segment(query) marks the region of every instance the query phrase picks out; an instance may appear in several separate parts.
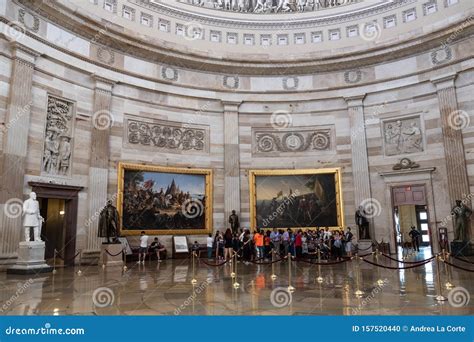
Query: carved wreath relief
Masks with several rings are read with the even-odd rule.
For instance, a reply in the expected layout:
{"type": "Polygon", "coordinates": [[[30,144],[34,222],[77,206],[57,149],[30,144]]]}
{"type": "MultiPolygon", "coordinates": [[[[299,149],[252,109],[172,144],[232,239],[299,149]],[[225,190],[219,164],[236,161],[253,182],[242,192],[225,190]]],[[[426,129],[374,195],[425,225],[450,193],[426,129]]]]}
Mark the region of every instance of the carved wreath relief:
{"type": "Polygon", "coordinates": [[[421,152],[424,150],[423,143],[423,138],[420,126],[420,117],[403,118],[383,122],[383,132],[385,144],[385,155],[389,156],[403,154],[421,152]]]}
{"type": "Polygon", "coordinates": [[[264,153],[269,152],[301,152],[311,150],[329,150],[331,143],[331,134],[330,129],[320,130],[302,131],[298,132],[294,131],[262,132],[255,132],[255,136],[256,146],[255,151],[264,153]]]}
{"type": "Polygon", "coordinates": [[[61,99],[50,96],[48,97],[47,120],[46,125],[44,149],[42,161],[42,172],[54,175],[59,175],[66,176],[70,174],[72,149],[71,144],[72,136],[73,114],[73,103],[61,99]]]}
{"type": "Polygon", "coordinates": [[[128,142],[133,145],[154,146],[159,148],[163,148],[175,150],[185,150],[183,151],[194,150],[201,151],[205,149],[206,135],[206,131],[203,129],[182,127],[151,123],[129,119],[127,122],[127,132],[128,142]]]}

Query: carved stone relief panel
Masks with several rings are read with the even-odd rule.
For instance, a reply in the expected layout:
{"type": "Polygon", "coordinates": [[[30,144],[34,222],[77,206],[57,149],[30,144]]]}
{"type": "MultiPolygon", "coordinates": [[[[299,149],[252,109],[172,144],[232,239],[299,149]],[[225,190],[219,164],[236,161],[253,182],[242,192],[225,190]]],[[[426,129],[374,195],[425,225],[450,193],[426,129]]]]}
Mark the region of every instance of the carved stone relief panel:
{"type": "Polygon", "coordinates": [[[209,153],[209,126],[164,121],[128,116],[125,121],[124,144],[125,147],[140,149],[162,150],[173,153],[209,153]]]}
{"type": "Polygon", "coordinates": [[[47,105],[47,118],[46,122],[44,146],[42,161],[42,173],[50,175],[66,176],[70,176],[71,170],[73,143],[74,104],[64,99],[52,96],[48,96],[47,105]]]}
{"type": "Polygon", "coordinates": [[[390,156],[413,153],[422,152],[424,151],[423,136],[420,116],[413,116],[409,117],[403,117],[390,119],[382,121],[382,130],[384,142],[384,151],[386,156],[390,156]]]}
{"type": "Polygon", "coordinates": [[[293,127],[286,129],[279,130],[264,128],[252,128],[252,148],[253,154],[257,154],[269,156],[273,155],[277,156],[283,153],[289,153],[293,154],[299,152],[306,153],[319,153],[332,150],[334,144],[333,140],[334,130],[333,126],[318,126],[306,127],[293,127]]]}

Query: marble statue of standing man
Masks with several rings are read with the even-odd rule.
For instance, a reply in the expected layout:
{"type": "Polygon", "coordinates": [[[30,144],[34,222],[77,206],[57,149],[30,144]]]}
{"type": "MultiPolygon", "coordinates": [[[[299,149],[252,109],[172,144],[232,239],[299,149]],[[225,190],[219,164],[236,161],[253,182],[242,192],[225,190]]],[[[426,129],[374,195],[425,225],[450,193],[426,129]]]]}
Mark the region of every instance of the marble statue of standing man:
{"type": "Polygon", "coordinates": [[[36,198],[36,193],[31,191],[29,198],[23,204],[23,215],[24,217],[23,222],[25,241],[30,242],[30,228],[33,227],[34,229],[34,241],[42,241],[40,237],[41,230],[41,226],[44,220],[40,214],[39,208],[39,204],[36,198]]]}

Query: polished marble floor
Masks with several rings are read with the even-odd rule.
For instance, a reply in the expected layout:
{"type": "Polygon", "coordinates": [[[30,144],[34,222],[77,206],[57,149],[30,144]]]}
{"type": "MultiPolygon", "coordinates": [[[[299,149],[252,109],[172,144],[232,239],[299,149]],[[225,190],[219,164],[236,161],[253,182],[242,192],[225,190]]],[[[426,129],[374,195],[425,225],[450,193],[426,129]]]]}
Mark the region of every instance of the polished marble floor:
{"type": "MultiPolygon", "coordinates": [[[[144,265],[130,264],[125,272],[121,267],[86,266],[58,269],[56,274],[24,276],[0,274],[0,299],[3,305],[0,309],[1,315],[469,315],[474,313],[474,299],[467,301],[462,298],[474,296],[474,273],[452,269],[448,270],[449,278],[443,264],[440,272],[443,295],[450,300],[440,302],[435,299],[438,294],[437,279],[437,266],[435,261],[420,267],[403,270],[395,270],[376,267],[364,262],[351,261],[335,265],[318,266],[298,261],[291,262],[291,280],[288,262],[261,265],[237,263],[237,280],[241,287],[235,290],[231,264],[216,267],[196,262],[194,277],[197,281],[193,286],[193,266],[189,258],[181,260],[151,261],[144,265]],[[464,288],[463,293],[451,293],[444,285],[448,279],[454,286],[464,288]],[[296,290],[292,293],[288,292],[289,281],[296,290]],[[364,291],[356,296],[356,290],[364,291]],[[383,280],[382,284],[377,284],[378,279],[383,280]],[[278,275],[273,281],[272,274],[278,275]]],[[[378,263],[394,267],[403,265],[380,256],[378,263]]],[[[411,257],[411,261],[426,258],[427,254],[422,253],[411,257]]],[[[474,264],[455,262],[464,267],[474,269],[474,264]]]]}

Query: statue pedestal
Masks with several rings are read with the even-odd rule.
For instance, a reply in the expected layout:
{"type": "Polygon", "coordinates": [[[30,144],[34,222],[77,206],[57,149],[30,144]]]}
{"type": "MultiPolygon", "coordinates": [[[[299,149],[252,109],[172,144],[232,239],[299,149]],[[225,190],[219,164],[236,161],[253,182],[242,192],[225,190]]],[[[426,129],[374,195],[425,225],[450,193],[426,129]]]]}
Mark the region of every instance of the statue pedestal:
{"type": "Polygon", "coordinates": [[[109,266],[123,266],[123,258],[122,251],[123,249],[122,244],[118,243],[120,244],[103,244],[101,245],[101,249],[100,264],[108,267],[109,266]]]}
{"type": "Polygon", "coordinates": [[[358,243],[357,247],[359,255],[360,254],[365,254],[370,253],[373,251],[372,246],[372,240],[359,240],[358,243]]]}
{"type": "Polygon", "coordinates": [[[474,254],[474,244],[470,241],[461,241],[455,240],[457,241],[452,241],[450,244],[451,250],[451,254],[458,257],[473,256],[474,254]]]}
{"type": "Polygon", "coordinates": [[[44,258],[45,252],[45,242],[41,241],[32,241],[26,242],[19,242],[18,258],[16,264],[6,270],[8,274],[33,274],[51,272],[54,268],[48,265],[47,265],[44,258]]]}

